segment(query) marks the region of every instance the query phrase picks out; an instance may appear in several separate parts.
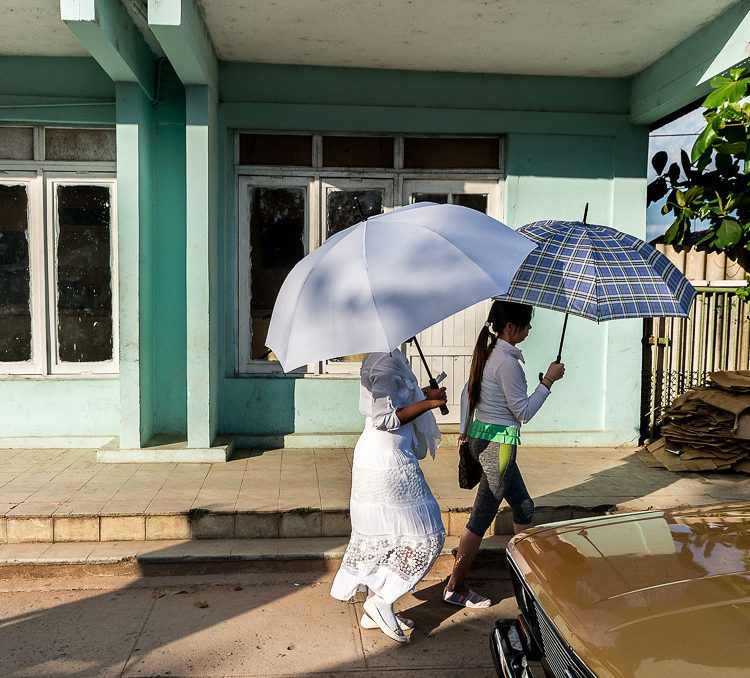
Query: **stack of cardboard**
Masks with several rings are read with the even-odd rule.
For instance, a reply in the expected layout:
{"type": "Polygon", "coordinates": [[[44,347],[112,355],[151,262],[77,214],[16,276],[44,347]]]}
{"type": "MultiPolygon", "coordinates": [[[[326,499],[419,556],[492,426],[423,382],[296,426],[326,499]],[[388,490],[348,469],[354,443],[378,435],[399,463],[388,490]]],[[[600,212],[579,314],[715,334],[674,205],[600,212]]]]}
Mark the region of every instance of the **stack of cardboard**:
{"type": "Polygon", "coordinates": [[[750,371],[723,371],[710,373],[710,385],[691,390],[678,397],[666,410],[661,419],[661,433],[663,437],[637,452],[639,456],[648,466],[661,466],[673,471],[734,471],[750,473],[750,371]]]}

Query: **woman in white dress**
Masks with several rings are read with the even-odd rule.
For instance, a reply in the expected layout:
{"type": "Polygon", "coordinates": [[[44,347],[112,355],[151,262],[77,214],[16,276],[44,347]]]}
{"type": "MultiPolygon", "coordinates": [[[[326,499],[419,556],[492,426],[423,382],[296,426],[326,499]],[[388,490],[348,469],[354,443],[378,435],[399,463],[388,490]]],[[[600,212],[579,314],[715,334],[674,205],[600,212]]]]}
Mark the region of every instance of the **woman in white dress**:
{"type": "Polygon", "coordinates": [[[426,483],[418,462],[429,451],[433,458],[441,437],[431,409],[446,403],[445,389],[420,389],[406,358],[398,349],[390,353],[368,353],[362,362],[359,409],[366,417],[365,428],[354,449],[350,510],[352,533],[343,561],[332,585],[331,596],[347,602],[359,589],[369,591],[361,624],[366,628],[379,627],[387,635],[398,642],[407,642],[403,629],[412,627],[410,620],[396,618],[392,604],[402,595],[413,589],[429,570],[442,549],[445,533],[438,505],[426,483]]]}

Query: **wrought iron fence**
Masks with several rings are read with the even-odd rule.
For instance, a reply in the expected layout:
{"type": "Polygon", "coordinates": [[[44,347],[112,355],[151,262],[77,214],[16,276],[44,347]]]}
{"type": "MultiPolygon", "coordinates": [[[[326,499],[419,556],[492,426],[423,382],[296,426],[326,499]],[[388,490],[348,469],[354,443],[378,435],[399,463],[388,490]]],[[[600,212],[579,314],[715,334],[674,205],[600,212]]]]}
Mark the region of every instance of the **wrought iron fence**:
{"type": "Polygon", "coordinates": [[[658,420],[664,409],[679,395],[690,389],[707,383],[710,371],[750,369],[750,304],[736,295],[736,288],[699,287],[689,318],[657,318],[644,320],[641,422],[641,440],[658,436],[658,420]]]}

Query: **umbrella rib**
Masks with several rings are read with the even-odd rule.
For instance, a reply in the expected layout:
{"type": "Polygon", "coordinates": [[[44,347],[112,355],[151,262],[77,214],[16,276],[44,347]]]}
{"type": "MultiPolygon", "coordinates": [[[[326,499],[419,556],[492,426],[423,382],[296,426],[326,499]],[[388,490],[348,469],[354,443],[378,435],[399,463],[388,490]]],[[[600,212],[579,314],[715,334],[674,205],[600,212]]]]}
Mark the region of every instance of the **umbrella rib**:
{"type": "MultiPolygon", "coordinates": [[[[315,268],[311,266],[307,271],[303,280],[299,286],[300,291],[302,289],[315,268]]],[[[330,247],[321,255],[318,264],[324,260],[335,248],[338,243],[335,243],[330,247]]],[[[290,315],[290,317],[294,317],[300,300],[301,295],[297,294],[294,302],[294,306],[290,315]]],[[[284,354],[287,355],[291,338],[291,332],[287,332],[286,335],[285,349],[284,354]]]]}
{"type": "Polygon", "coordinates": [[[368,264],[367,263],[367,245],[366,241],[368,222],[366,219],[364,222],[362,239],[363,257],[363,263],[373,304],[383,336],[386,346],[390,346],[381,315],[374,293],[368,264]]]}

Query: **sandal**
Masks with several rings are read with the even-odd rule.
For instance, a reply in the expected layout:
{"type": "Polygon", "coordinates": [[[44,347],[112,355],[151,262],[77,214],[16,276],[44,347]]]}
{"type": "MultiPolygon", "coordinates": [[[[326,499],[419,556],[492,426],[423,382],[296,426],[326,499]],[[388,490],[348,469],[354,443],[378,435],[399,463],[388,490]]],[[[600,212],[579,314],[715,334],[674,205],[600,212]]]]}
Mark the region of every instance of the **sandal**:
{"type": "Polygon", "coordinates": [[[453,591],[446,586],[443,593],[443,600],[448,603],[463,607],[472,608],[487,608],[491,606],[491,599],[483,597],[471,590],[467,594],[463,594],[453,591]]]}
{"type": "MultiPolygon", "coordinates": [[[[362,615],[360,622],[360,626],[365,629],[376,629],[380,627],[378,625],[365,611],[362,615]]],[[[410,619],[397,615],[396,616],[397,620],[402,631],[406,631],[414,628],[414,622],[410,619]]]]}

